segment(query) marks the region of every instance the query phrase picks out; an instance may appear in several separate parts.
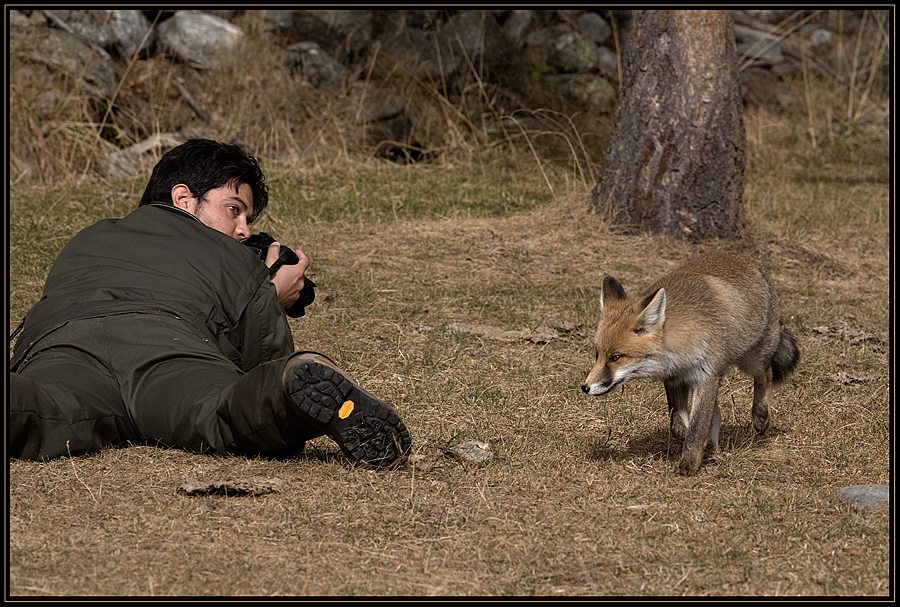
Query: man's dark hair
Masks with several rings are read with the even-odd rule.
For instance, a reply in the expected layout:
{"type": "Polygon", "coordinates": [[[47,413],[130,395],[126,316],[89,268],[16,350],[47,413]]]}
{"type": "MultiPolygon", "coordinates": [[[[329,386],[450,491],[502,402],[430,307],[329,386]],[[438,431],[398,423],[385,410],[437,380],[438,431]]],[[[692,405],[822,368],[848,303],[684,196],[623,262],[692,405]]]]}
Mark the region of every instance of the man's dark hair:
{"type": "Polygon", "coordinates": [[[171,191],[174,186],[184,183],[198,201],[204,200],[208,191],[228,185],[237,191],[241,183],[250,186],[253,198],[253,211],[248,223],[258,218],[268,203],[268,193],[265,178],[256,159],[246,152],[239,145],[222,143],[206,139],[191,139],[163,155],[154,168],[139,205],[143,206],[154,202],[172,205],[171,191]]]}

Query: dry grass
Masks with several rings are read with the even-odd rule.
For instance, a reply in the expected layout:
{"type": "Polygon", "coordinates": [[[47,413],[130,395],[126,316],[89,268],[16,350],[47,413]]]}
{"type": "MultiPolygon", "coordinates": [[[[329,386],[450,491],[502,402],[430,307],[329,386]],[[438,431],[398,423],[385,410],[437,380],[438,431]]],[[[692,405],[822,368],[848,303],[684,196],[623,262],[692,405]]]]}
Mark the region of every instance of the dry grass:
{"type": "MultiPolygon", "coordinates": [[[[858,508],[828,497],[838,487],[890,481],[890,169],[884,123],[845,122],[838,95],[831,120],[811,106],[784,117],[748,110],[747,235],[741,242],[697,246],[661,237],[616,235],[587,211],[587,191],[572,165],[543,162],[539,171],[528,148],[518,155],[488,148],[464,160],[406,167],[336,151],[269,165],[274,201],[258,227],[308,252],[321,294],[304,319],[291,320],[297,346],[326,352],[401,413],[413,433],[415,458],[401,469],[375,473],[348,467],[331,441],[316,438],[301,456],[287,461],[205,456],[143,446],[48,462],[9,463],[9,591],[13,596],[98,595],[285,596],[525,596],[889,596],[893,577],[889,510],[858,508]],[[588,398],[578,390],[590,363],[587,338],[596,321],[601,274],[614,272],[628,289],[638,290],[700,249],[718,246],[747,251],[768,266],[779,290],[785,322],[799,340],[803,357],[797,377],[773,396],[773,428],[761,439],[749,431],[750,380],[734,373],[722,385],[722,450],[692,478],[671,474],[681,446],[668,435],[664,392],[657,383],[638,382],[603,398],[588,398]],[[186,481],[257,477],[279,479],[280,491],[259,496],[186,496],[177,490],[186,481]],[[447,457],[446,448],[471,439],[489,443],[496,458],[481,466],[447,457]],[[555,338],[538,344],[502,332],[542,328],[555,338]]],[[[10,207],[10,330],[38,297],[46,270],[65,241],[85,224],[132,210],[144,185],[141,180],[12,187],[10,207]]]]}

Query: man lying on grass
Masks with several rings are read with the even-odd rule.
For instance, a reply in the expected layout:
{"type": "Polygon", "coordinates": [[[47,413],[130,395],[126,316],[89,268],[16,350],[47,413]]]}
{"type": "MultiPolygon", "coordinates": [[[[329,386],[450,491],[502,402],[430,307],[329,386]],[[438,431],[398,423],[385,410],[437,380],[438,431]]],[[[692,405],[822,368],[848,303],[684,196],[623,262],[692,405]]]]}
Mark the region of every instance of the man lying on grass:
{"type": "Polygon", "coordinates": [[[410,452],[411,436],[396,411],[352,382],[332,361],[317,353],[295,351],[285,309],[298,317],[313,298],[313,283],[304,276],[310,262],[301,250],[282,250],[277,242],[258,252],[240,242],[251,236],[249,226],[269,203],[265,178],[256,160],[237,146],[195,138],[164,154],[154,169],[138,208],[122,219],[106,219],[82,230],[64,247],[49,273],[41,300],[26,314],[9,366],[8,451],[9,458],[47,459],[133,443],[169,446],[197,452],[282,456],[300,452],[308,439],[328,434],[354,463],[374,468],[390,465],[410,452]]]}

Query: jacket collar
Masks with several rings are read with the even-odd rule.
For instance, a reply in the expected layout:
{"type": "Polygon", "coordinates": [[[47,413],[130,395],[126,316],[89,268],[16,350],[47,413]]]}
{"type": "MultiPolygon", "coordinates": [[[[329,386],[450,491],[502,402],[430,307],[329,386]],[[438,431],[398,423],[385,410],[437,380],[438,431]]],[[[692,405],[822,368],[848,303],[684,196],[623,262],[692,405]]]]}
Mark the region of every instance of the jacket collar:
{"type": "Polygon", "coordinates": [[[202,223],[197,217],[190,213],[180,208],[170,204],[158,203],[151,203],[145,206],[157,207],[160,208],[183,215],[192,219],[202,224],[202,223]]]}

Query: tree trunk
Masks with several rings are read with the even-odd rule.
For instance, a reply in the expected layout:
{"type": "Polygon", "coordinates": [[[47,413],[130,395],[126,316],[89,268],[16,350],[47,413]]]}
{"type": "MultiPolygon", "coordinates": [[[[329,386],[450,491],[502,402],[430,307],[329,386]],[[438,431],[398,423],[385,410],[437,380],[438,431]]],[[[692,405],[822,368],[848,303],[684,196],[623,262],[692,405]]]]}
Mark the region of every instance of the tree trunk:
{"type": "Polygon", "coordinates": [[[745,136],[732,11],[686,10],[634,11],[633,25],[624,51],[622,88],[615,114],[609,145],[596,186],[591,191],[591,210],[607,217],[611,223],[635,232],[663,233],[695,241],[711,238],[733,239],[739,236],[743,218],[742,193],[746,157],[745,136]]]}

